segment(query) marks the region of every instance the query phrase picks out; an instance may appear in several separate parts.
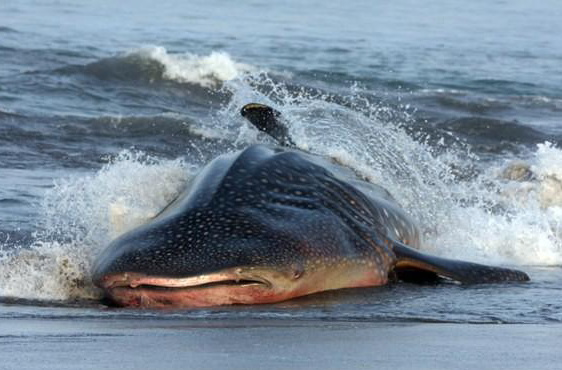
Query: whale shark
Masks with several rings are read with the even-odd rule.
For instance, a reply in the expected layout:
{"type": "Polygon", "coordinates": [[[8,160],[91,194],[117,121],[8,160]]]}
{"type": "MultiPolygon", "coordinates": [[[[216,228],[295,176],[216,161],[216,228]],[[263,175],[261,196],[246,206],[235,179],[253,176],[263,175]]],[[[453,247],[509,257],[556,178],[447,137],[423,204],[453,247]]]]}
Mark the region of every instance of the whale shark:
{"type": "Polygon", "coordinates": [[[180,195],[151,220],[113,240],[98,257],[93,266],[92,279],[110,301],[119,306],[150,308],[181,308],[236,304],[273,303],[328,290],[378,286],[397,281],[420,282],[447,280],[463,284],[522,282],[530,279],[523,271],[434,256],[421,252],[420,232],[416,224],[386,189],[365,179],[352,169],[330,158],[320,156],[298,149],[290,137],[278,111],[266,105],[251,103],[241,108],[241,113],[250,123],[276,140],[278,145],[255,144],[239,151],[218,156],[199,172],[180,195]]]}

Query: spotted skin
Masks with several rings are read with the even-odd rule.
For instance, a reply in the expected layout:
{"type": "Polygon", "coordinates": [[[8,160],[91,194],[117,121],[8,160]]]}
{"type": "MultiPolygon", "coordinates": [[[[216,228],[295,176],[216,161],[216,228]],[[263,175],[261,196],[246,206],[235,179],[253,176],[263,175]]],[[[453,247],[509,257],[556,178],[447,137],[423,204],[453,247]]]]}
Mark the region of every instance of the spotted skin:
{"type": "MultiPolygon", "coordinates": [[[[263,145],[255,145],[239,152],[219,157],[205,167],[180,196],[151,221],[113,241],[98,258],[93,269],[93,279],[117,305],[151,307],[185,307],[240,303],[248,304],[274,302],[324,290],[386,284],[389,274],[399,262],[398,244],[406,247],[419,247],[419,233],[415,225],[396,203],[385,189],[362,180],[351,170],[332,161],[295,150],[263,145]]],[[[407,268],[415,265],[406,261],[419,261],[410,255],[401,262],[407,268]]],[[[446,272],[447,262],[438,270],[434,273],[446,272]]]]}

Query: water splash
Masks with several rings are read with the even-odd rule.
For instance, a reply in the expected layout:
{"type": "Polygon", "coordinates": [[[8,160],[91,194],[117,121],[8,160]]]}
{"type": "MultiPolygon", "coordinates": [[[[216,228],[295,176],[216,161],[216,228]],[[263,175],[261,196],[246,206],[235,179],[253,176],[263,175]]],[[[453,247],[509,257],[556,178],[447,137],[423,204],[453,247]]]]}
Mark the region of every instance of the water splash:
{"type": "MultiPolygon", "coordinates": [[[[237,121],[238,107],[251,100],[271,105],[283,113],[289,126],[291,135],[299,147],[319,154],[331,156],[363,173],[366,177],[388,189],[420,226],[425,238],[424,248],[432,253],[450,257],[490,263],[532,265],[558,265],[562,263],[562,213],[559,206],[562,183],[561,151],[550,144],[541,144],[523,160],[532,167],[536,177],[523,202],[520,196],[506,197],[506,193],[514,185],[500,175],[507,165],[505,161],[490,163],[481,160],[471,152],[470,146],[459,141],[454,144],[428,137],[414,138],[403,129],[410,124],[411,117],[407,107],[399,107],[399,112],[389,112],[388,105],[371,102],[363,91],[355,85],[351,87],[348,95],[343,98],[300,90],[292,90],[264,75],[253,76],[232,80],[226,86],[233,94],[231,102],[221,113],[223,122],[237,121]]],[[[254,130],[242,129],[238,140],[250,142],[259,140],[254,130]]]]}
{"type": "MultiPolygon", "coordinates": [[[[232,99],[204,129],[228,137],[238,137],[232,144],[224,147],[223,151],[267,139],[246,124],[239,114],[240,107],[250,101],[264,102],[281,111],[298,146],[318,154],[335,157],[341,162],[354,168],[366,177],[388,189],[411,216],[418,221],[425,237],[424,248],[433,253],[450,257],[492,263],[535,265],[556,265],[562,263],[562,208],[559,202],[562,174],[562,151],[551,144],[542,144],[524,159],[533,175],[525,181],[508,179],[501,175],[509,164],[504,161],[484,163],[471,153],[468,145],[454,145],[423,137],[414,138],[405,131],[411,117],[406,106],[394,111],[383,103],[373,103],[359,87],[353,85],[346,96],[335,97],[321,92],[291,88],[270,78],[265,74],[255,74],[234,79],[224,84],[232,99]]],[[[0,295],[36,299],[73,299],[96,298],[100,293],[90,284],[89,273],[91,263],[101,249],[114,237],[146,221],[173,200],[197,169],[183,160],[162,160],[139,152],[125,151],[94,174],[83,174],[60,180],[46,193],[42,206],[42,222],[31,246],[20,247],[18,251],[4,249],[0,257],[0,295]]]]}
{"type": "Polygon", "coordinates": [[[90,280],[91,264],[97,255],[112,239],[151,218],[177,196],[195,169],[180,158],[172,161],[156,159],[141,152],[125,150],[93,175],[83,175],[58,180],[46,193],[41,206],[42,215],[39,227],[30,246],[6,250],[0,255],[0,296],[12,296],[21,298],[59,300],[98,298],[99,293],[90,280]]]}

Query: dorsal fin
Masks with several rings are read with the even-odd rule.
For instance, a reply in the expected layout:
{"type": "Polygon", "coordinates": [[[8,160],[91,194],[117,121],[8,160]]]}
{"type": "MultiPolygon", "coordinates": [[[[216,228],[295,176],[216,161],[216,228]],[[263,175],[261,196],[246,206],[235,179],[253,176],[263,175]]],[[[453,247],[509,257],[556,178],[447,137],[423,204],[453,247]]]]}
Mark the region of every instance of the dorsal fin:
{"type": "Polygon", "coordinates": [[[288,135],[288,129],[278,118],[282,116],[280,112],[266,105],[257,103],[249,103],[242,107],[240,114],[244,117],[257,128],[261,131],[266,133],[275,139],[280,145],[288,147],[295,147],[294,143],[288,135]]]}
{"type": "Polygon", "coordinates": [[[414,283],[417,278],[415,271],[420,271],[419,277],[427,282],[427,274],[430,273],[465,284],[493,283],[514,281],[518,282],[530,280],[528,275],[521,271],[512,269],[490,266],[469,262],[438,257],[423,253],[395,241],[393,246],[393,250],[397,258],[395,269],[396,274],[399,279],[401,278],[401,270],[405,272],[406,280],[414,283]]]}

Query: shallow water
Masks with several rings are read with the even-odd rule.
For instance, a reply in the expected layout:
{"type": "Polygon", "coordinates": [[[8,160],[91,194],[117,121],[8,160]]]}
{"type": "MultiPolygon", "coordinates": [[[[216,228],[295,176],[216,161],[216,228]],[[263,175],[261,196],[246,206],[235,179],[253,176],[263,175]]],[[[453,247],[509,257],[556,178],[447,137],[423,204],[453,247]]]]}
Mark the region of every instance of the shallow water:
{"type": "Polygon", "coordinates": [[[358,1],[344,7],[316,2],[275,4],[257,1],[233,4],[171,1],[155,9],[147,2],[113,2],[27,1],[0,3],[0,269],[0,316],[5,317],[92,317],[279,318],[322,320],[541,323],[561,321],[562,233],[562,78],[558,68],[562,60],[561,25],[562,8],[557,1],[473,2],[461,6],[441,1],[423,5],[406,0],[383,4],[358,1]],[[276,305],[192,310],[170,313],[106,309],[98,303],[100,292],[90,285],[89,270],[94,257],[112,238],[150,218],[170,201],[201,166],[218,154],[268,139],[256,134],[239,116],[238,109],[251,100],[273,105],[288,118],[292,137],[301,148],[338,158],[388,189],[423,229],[426,251],[445,256],[516,267],[531,274],[531,283],[472,287],[395,285],[386,287],[326,293],[276,305]],[[517,178],[516,167],[528,175],[517,178]]]}
{"type": "Polygon", "coordinates": [[[167,311],[108,308],[96,300],[53,301],[6,298],[0,300],[0,319],[55,319],[59,320],[86,319],[144,320],[161,319],[182,319],[192,322],[212,320],[252,320],[256,319],[271,320],[317,320],[335,322],[398,322],[488,324],[522,324],[555,323],[562,321],[562,308],[556,299],[543,300],[547,297],[556,295],[562,275],[559,268],[527,268],[534,282],[526,284],[508,285],[496,284],[468,287],[451,284],[424,286],[409,284],[398,284],[381,287],[326,292],[289,301],[269,305],[220,307],[203,309],[190,309],[167,311]]]}

